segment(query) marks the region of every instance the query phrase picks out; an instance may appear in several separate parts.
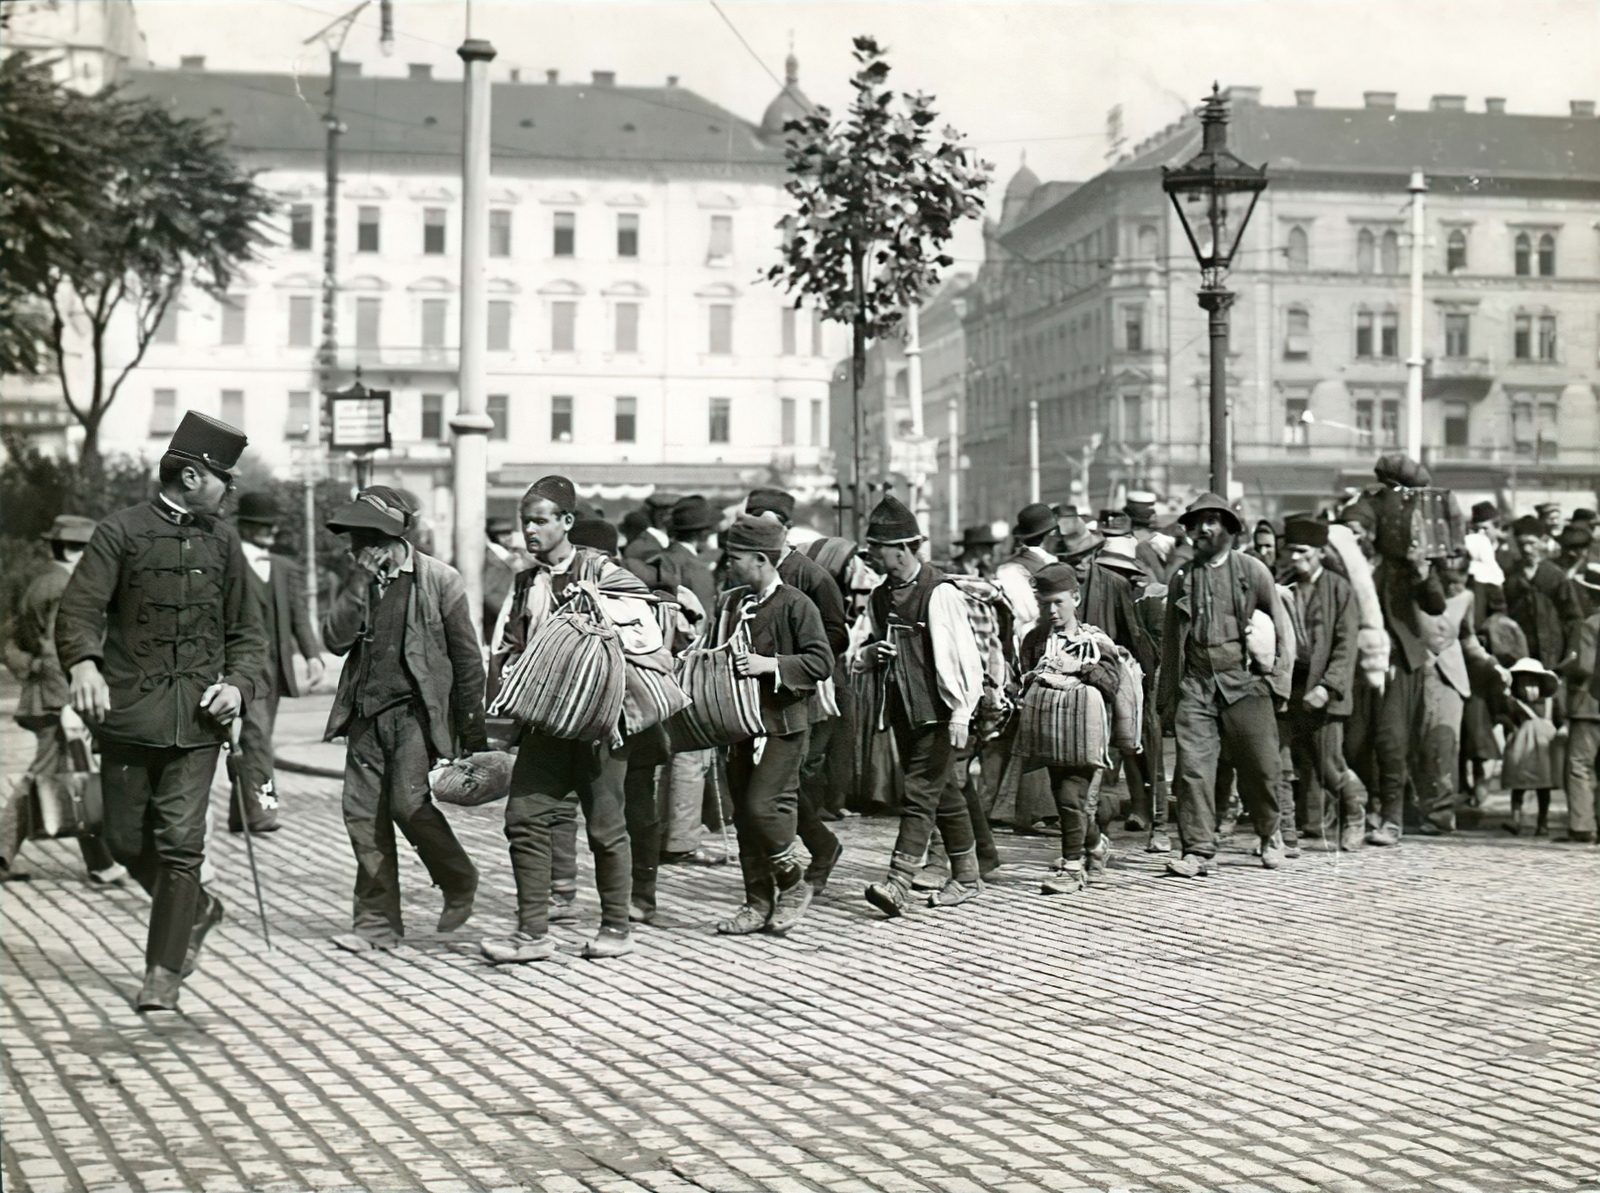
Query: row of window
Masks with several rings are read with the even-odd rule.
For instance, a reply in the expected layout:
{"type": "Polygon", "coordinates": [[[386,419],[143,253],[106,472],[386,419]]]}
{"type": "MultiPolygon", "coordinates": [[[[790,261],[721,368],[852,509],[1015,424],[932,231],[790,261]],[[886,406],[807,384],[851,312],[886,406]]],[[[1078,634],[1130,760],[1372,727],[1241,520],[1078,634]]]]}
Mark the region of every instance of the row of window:
{"type": "MultiPolygon", "coordinates": [[[[418,439],[427,442],[441,442],[447,438],[448,424],[443,393],[422,393],[418,439]]],[[[305,440],[311,435],[313,424],[312,391],[289,391],[284,434],[286,439],[305,440]]],[[[638,442],[638,398],[619,395],[612,400],[611,442],[624,445],[638,442]]],[[[177,391],[168,387],[153,390],[149,435],[160,438],[172,435],[178,423],[177,391]]],[[[551,397],[549,435],[551,443],[574,443],[575,398],[569,394],[551,397]]],[[[707,443],[726,444],[731,441],[732,398],[711,397],[707,409],[707,443]]],[[[780,445],[788,447],[800,445],[801,403],[795,398],[780,398],[780,445]]],[[[486,411],[493,424],[487,438],[502,441],[509,439],[510,395],[488,394],[486,411]]],[[[220,392],[219,412],[223,421],[243,428],[246,418],[244,390],[225,389],[220,392]]],[[[823,446],[824,403],[819,399],[810,400],[806,428],[809,446],[823,446]]]]}
{"type": "MultiPolygon", "coordinates": [[[[578,255],[578,223],[575,211],[551,212],[550,256],[569,259],[578,255]]],[[[706,259],[708,265],[730,264],[733,258],[733,216],[725,214],[710,215],[706,259]]],[[[636,213],[623,212],[615,214],[613,248],[616,259],[637,259],[640,254],[640,216],[636,213]]],[[[357,207],[356,248],[357,253],[378,253],[382,251],[382,208],[375,206],[357,207]]],[[[447,253],[447,208],[429,207],[424,208],[420,251],[427,256],[447,253]]],[[[512,256],[513,230],[513,211],[497,207],[489,211],[488,256],[505,258],[512,256]]],[[[290,207],[290,248],[297,251],[311,251],[314,247],[315,212],[311,204],[296,204],[290,207]]]]}
{"type": "MultiPolygon", "coordinates": [[[[1511,440],[1516,456],[1536,460],[1553,460],[1559,455],[1559,402],[1555,395],[1513,391],[1509,396],[1511,440]]],[[[1353,428],[1362,443],[1381,450],[1400,448],[1402,400],[1399,396],[1383,398],[1358,398],[1353,401],[1353,428]]],[[[1442,456],[1462,460],[1471,454],[1472,405],[1466,401],[1447,400],[1442,403],[1442,456]]],[[[1309,447],[1308,396],[1286,397],[1284,404],[1283,443],[1290,448],[1309,447]]],[[[1495,440],[1504,436],[1504,412],[1487,409],[1479,413],[1497,421],[1495,440]]]]}
{"type": "MultiPolygon", "coordinates": [[[[1519,361],[1555,362],[1558,358],[1557,316],[1550,315],[1515,314],[1512,325],[1512,358],[1519,361]]],[[[1374,312],[1362,310],[1356,313],[1354,355],[1358,358],[1399,359],[1399,314],[1393,311],[1374,312]]],[[[1306,361],[1311,355],[1310,313],[1305,307],[1291,306],[1285,312],[1284,359],[1306,361]]],[[[1472,354],[1472,315],[1462,312],[1446,312],[1443,317],[1445,358],[1469,358],[1472,354]]]]}
{"type": "MultiPolygon", "coordinates": [[[[1358,230],[1356,245],[1356,272],[1363,274],[1395,274],[1400,272],[1400,244],[1398,232],[1390,228],[1378,233],[1368,227],[1358,230]]],[[[1552,233],[1519,232],[1513,240],[1512,268],[1516,276],[1556,277],[1556,236],[1552,233]]],[[[1306,225],[1294,224],[1289,227],[1283,252],[1289,270],[1304,271],[1310,268],[1310,236],[1306,225]]],[[[1468,269],[1468,237],[1465,228],[1453,228],[1446,237],[1446,270],[1453,273],[1468,269]]]]}

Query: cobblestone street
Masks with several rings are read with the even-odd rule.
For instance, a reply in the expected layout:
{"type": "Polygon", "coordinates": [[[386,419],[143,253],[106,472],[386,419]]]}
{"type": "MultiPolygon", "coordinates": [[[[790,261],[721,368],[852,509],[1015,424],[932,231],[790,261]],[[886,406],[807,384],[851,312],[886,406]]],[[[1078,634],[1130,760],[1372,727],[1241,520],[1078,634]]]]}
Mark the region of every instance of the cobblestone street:
{"type": "MultiPolygon", "coordinates": [[[[414,857],[405,860],[411,947],[358,958],[327,941],[346,928],[353,868],[334,779],[285,774],[286,829],[258,842],[273,933],[269,952],[256,925],[243,839],[227,835],[221,801],[213,807],[211,852],[228,913],[174,1017],[134,1015],[148,902],[138,890],[92,891],[67,844],[29,845],[24,858],[35,879],[4,888],[5,1188],[40,1193],[61,1189],[702,1191],[1249,1190],[1556,1190],[1600,1187],[1600,1029],[1595,1008],[1600,897],[1595,850],[1481,833],[1338,859],[1314,853],[1269,875],[1237,843],[1207,880],[1160,878],[1158,863],[1123,840],[1110,873],[1082,897],[1037,894],[1055,840],[1001,836],[1005,870],[976,905],[884,922],[859,896],[888,856],[890,822],[849,818],[836,880],[790,940],[716,938],[711,924],[737,897],[733,870],[666,868],[660,918],[625,961],[588,962],[575,955],[599,919],[586,864],[577,929],[560,929],[561,963],[494,970],[475,956],[477,937],[509,926],[513,893],[497,806],[448,812],[484,873],[476,916],[457,940],[430,933],[440,902],[414,857]]],[[[7,773],[26,763],[29,740],[6,722],[7,773]]]]}

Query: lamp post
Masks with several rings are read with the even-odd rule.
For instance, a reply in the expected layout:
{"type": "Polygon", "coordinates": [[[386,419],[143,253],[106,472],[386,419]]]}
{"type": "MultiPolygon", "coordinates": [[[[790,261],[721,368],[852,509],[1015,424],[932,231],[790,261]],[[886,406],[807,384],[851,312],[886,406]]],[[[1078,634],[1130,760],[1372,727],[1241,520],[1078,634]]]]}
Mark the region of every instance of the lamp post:
{"type": "Polygon", "coordinates": [[[1201,108],[1202,148],[1190,161],[1176,168],[1163,167],[1163,189],[1169,195],[1201,270],[1199,305],[1208,312],[1210,351],[1209,432],[1211,490],[1226,500],[1229,496],[1230,465],[1228,447],[1226,391],[1226,363],[1228,340],[1228,311],[1235,295],[1222,284],[1260,194],[1267,186],[1266,167],[1252,168],[1227,150],[1227,103],[1216,84],[1201,108]]]}

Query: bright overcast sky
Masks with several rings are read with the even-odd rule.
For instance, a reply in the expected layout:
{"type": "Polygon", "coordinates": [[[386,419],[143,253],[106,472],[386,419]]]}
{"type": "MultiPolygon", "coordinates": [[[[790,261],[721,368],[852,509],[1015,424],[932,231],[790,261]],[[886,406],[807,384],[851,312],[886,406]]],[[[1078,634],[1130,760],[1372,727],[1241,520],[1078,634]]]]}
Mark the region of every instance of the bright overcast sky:
{"type": "MultiPolygon", "coordinates": [[[[850,36],[870,32],[890,47],[894,83],[936,94],[940,112],[997,164],[997,193],[1025,153],[1041,178],[1088,178],[1104,165],[1106,112],[1120,103],[1129,142],[1136,142],[1196,104],[1212,83],[1260,85],[1265,104],[1291,104],[1295,88],[1315,88],[1319,106],[1360,106],[1364,90],[1396,90],[1401,108],[1425,108],[1432,93],[1464,94],[1478,111],[1485,95],[1506,96],[1514,113],[1566,114],[1571,98],[1600,98],[1600,0],[1281,0],[1238,2],[1100,0],[1094,3],[810,3],[721,1],[721,12],[708,0],[659,0],[633,4],[476,0],[470,6],[473,36],[490,38],[498,50],[496,79],[519,67],[526,82],[556,68],[564,81],[585,80],[593,70],[614,70],[619,84],[658,85],[668,76],[749,120],[757,120],[777,89],[791,35],[808,97],[839,110],[849,102],[850,36]]],[[[325,71],[325,52],[300,43],[353,4],[338,0],[135,0],[153,64],[176,67],[180,55],[202,54],[215,70],[325,71]]],[[[404,74],[407,62],[432,62],[437,77],[460,77],[455,49],[467,32],[466,0],[397,0],[395,54],[382,58],[376,0],[359,17],[344,50],[367,73],[404,74]]]]}

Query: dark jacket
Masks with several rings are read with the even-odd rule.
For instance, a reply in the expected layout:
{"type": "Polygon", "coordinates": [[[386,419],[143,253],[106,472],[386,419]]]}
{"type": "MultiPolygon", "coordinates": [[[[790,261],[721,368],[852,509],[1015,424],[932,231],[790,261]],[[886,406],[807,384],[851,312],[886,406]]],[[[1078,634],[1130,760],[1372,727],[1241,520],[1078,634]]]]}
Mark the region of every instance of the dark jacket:
{"type": "MultiPolygon", "coordinates": [[[[1153,676],[1158,659],[1155,643],[1147,632],[1139,615],[1132,584],[1124,577],[1097,562],[1091,562],[1089,576],[1082,586],[1079,616],[1081,621],[1101,629],[1116,645],[1124,647],[1132,653],[1146,676],[1153,676]]],[[[1047,624],[1048,618],[1041,615],[1041,624],[1047,624]]]]}
{"type": "Polygon", "coordinates": [[[1353,687],[1359,626],[1359,613],[1351,586],[1347,580],[1324,567],[1314,581],[1297,580],[1289,606],[1290,615],[1294,619],[1297,645],[1305,641],[1309,651],[1309,663],[1303,667],[1297,661],[1293,674],[1292,698],[1296,700],[1319,685],[1329,691],[1330,699],[1323,712],[1331,716],[1349,716],[1353,708],[1353,687]],[[1312,587],[1303,618],[1299,614],[1298,587],[1309,582],[1312,587]]]}
{"type": "MultiPolygon", "coordinates": [[[[295,675],[294,658],[296,650],[307,659],[320,657],[321,644],[309,617],[304,570],[296,560],[286,555],[271,554],[270,580],[265,584],[264,604],[266,609],[265,626],[268,637],[268,674],[275,671],[279,694],[297,698],[300,693],[295,675]]],[[[248,576],[253,588],[262,584],[254,569],[248,569],[248,576]]]]}
{"type": "Polygon", "coordinates": [[[843,596],[837,583],[825,568],[801,552],[790,550],[778,564],[778,574],[783,583],[795,588],[810,599],[820,614],[830,647],[837,661],[842,661],[848,647],[849,629],[843,596]]]}
{"type": "Polygon", "coordinates": [[[708,612],[716,607],[718,585],[712,570],[703,557],[680,541],[674,540],[671,545],[661,552],[677,564],[682,585],[689,588],[708,612]]]}
{"type": "Polygon", "coordinates": [[[69,699],[69,683],[58,658],[54,638],[54,630],[58,605],[70,575],[66,565],[54,561],[25,588],[15,619],[8,624],[4,644],[5,664],[22,684],[14,719],[30,728],[46,724],[53,720],[69,699]]]}
{"type": "Polygon", "coordinates": [[[1373,579],[1385,625],[1391,637],[1391,665],[1412,672],[1428,663],[1429,653],[1419,615],[1437,616],[1445,611],[1444,587],[1431,567],[1426,576],[1419,578],[1414,565],[1410,561],[1392,559],[1380,556],[1375,563],[1373,579]]]}
{"type": "Polygon", "coordinates": [[[267,651],[260,607],[248,589],[248,568],[235,530],[225,522],[202,515],[179,515],[155,500],[113,514],[100,522],[61,597],[55,628],[56,646],[64,673],[83,660],[96,660],[111,691],[111,709],[96,735],[109,742],[156,747],[199,748],[225,742],[228,731],[198,708],[204,691],[219,680],[237,688],[247,703],[267,690],[267,651]]]}
{"type": "Polygon", "coordinates": [[[1559,669],[1567,656],[1569,640],[1574,638],[1584,615],[1569,580],[1554,563],[1544,559],[1537,566],[1530,581],[1518,563],[1506,573],[1504,590],[1508,613],[1523,628],[1531,652],[1546,668],[1559,669]]]}
{"type": "MultiPolygon", "coordinates": [[[[771,595],[757,607],[748,624],[751,653],[778,659],[778,674],[760,677],[762,715],[767,734],[781,736],[799,732],[811,724],[807,704],[819,681],[833,674],[834,660],[820,614],[811,600],[795,588],[781,581],[771,595]]],[[[746,585],[725,592],[717,609],[717,645],[729,641],[738,626],[739,605],[750,591],[746,585]]]]}
{"type": "MultiPolygon", "coordinates": [[[[466,588],[458,572],[439,560],[413,550],[414,578],[405,621],[403,660],[424,711],[430,750],[435,757],[450,757],[461,752],[487,749],[483,704],[485,680],[481,651],[471,620],[466,588]]],[[[323,619],[323,639],[330,653],[347,657],[325,732],[325,741],[346,733],[354,717],[362,647],[376,584],[359,568],[323,619]]]]}

